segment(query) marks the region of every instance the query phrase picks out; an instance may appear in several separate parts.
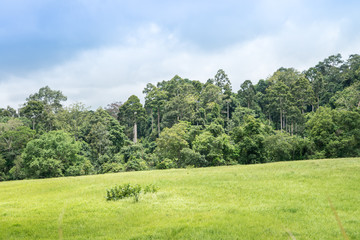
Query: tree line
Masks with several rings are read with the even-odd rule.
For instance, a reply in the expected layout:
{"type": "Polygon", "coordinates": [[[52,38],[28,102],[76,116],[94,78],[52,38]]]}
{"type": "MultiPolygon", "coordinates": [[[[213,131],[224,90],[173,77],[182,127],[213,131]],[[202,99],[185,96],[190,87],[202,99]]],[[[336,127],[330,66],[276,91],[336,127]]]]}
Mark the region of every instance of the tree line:
{"type": "Polygon", "coordinates": [[[300,72],[293,68],[280,68],[266,79],[260,79],[255,85],[249,80],[244,81],[237,92],[233,91],[231,82],[224,70],[218,70],[215,76],[204,83],[175,76],[171,79],[154,84],[148,83],[143,91],[146,103],[142,105],[138,97],[132,94],[125,103],[115,102],[93,111],[80,102],[64,108],[63,104],[67,99],[61,91],[53,90],[47,86],[30,95],[18,111],[9,106],[0,110],[0,180],[10,180],[30,178],[41,178],[151,169],[181,168],[189,166],[198,167],[238,164],[249,164],[279,161],[360,156],[360,55],[353,54],[346,61],[338,54],[327,58],[305,71],[300,72]]]}

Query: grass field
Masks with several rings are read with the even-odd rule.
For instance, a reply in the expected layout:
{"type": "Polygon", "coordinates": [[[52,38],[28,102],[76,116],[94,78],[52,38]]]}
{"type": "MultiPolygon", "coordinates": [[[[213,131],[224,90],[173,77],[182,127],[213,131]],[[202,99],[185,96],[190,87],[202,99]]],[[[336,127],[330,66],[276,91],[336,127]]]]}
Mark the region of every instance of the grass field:
{"type": "Polygon", "coordinates": [[[170,239],[327,239],[345,239],[336,218],[337,214],[349,239],[360,239],[360,158],[355,159],[337,159],[273,163],[258,165],[234,166],[193,169],[162,170],[61,178],[4,182],[0,182],[0,239],[170,239]],[[114,202],[105,201],[106,189],[115,184],[131,183],[143,185],[154,184],[160,188],[156,194],[143,195],[136,204],[131,198],[114,202]],[[330,208],[329,198],[334,208],[330,208]]]}

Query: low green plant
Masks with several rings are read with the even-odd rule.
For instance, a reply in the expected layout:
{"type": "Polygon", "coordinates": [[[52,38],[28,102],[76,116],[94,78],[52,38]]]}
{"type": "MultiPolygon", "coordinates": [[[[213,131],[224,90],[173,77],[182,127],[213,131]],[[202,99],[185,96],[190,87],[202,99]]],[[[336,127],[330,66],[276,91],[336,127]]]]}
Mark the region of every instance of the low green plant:
{"type": "MultiPolygon", "coordinates": [[[[121,185],[117,185],[112,188],[105,190],[107,191],[106,198],[107,201],[116,201],[125,198],[130,197],[134,197],[134,201],[137,202],[139,201],[139,197],[142,191],[142,187],[140,185],[136,184],[137,185],[132,185],[129,183],[121,185]]],[[[154,193],[158,191],[158,189],[154,184],[150,184],[144,187],[144,194],[149,193],[154,193]]]]}
{"type": "Polygon", "coordinates": [[[107,190],[106,200],[109,201],[116,201],[125,198],[130,197],[134,197],[134,201],[137,202],[139,199],[139,195],[141,191],[141,186],[136,184],[137,185],[132,185],[128,183],[129,184],[119,185],[120,186],[117,185],[112,188],[108,189],[107,190]]]}

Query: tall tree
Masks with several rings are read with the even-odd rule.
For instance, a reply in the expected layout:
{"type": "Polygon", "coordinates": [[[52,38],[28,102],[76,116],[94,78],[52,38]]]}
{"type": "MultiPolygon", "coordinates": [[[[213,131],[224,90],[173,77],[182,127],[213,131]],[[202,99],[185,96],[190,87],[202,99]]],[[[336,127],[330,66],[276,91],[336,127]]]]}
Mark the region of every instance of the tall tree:
{"type": "Polygon", "coordinates": [[[20,115],[23,116],[24,116],[30,120],[31,120],[32,124],[32,129],[37,131],[39,130],[38,126],[45,117],[46,115],[46,113],[44,109],[44,105],[42,102],[34,100],[31,100],[27,102],[24,107],[20,109],[20,115]]]}
{"type": "Polygon", "coordinates": [[[214,84],[222,89],[223,92],[227,91],[231,91],[231,83],[227,75],[223,69],[219,69],[216,74],[214,78],[214,84]]]}
{"type": "Polygon", "coordinates": [[[159,137],[161,130],[161,125],[160,127],[161,121],[161,115],[164,109],[165,104],[168,97],[166,91],[160,89],[153,85],[153,84],[149,83],[144,90],[143,93],[146,94],[145,99],[145,108],[150,109],[151,119],[151,126],[152,132],[154,129],[154,112],[156,112],[157,124],[157,131],[159,137]]]}
{"type": "Polygon", "coordinates": [[[166,83],[164,82],[160,85],[166,92],[168,96],[168,99],[164,106],[164,111],[163,120],[164,126],[169,127],[180,121],[188,121],[194,123],[196,120],[196,110],[198,97],[198,93],[197,89],[196,84],[194,86],[193,81],[187,79],[183,79],[176,75],[176,76],[166,83]]]}
{"type": "Polygon", "coordinates": [[[317,108],[319,108],[321,100],[320,98],[325,90],[324,87],[324,78],[320,71],[318,69],[314,68],[311,68],[305,72],[305,75],[307,79],[309,79],[311,85],[314,93],[314,96],[315,100],[313,105],[312,103],[312,111],[316,110],[315,109],[314,105],[316,102],[317,108]]]}
{"type": "Polygon", "coordinates": [[[143,124],[145,119],[145,115],[146,113],[138,97],[134,95],[133,95],[128,98],[128,100],[119,108],[118,119],[122,125],[127,126],[128,131],[126,131],[128,136],[133,138],[133,142],[136,143],[138,138],[138,124],[143,124]]]}
{"type": "Polygon", "coordinates": [[[358,54],[352,54],[346,62],[345,65],[347,69],[346,70],[344,80],[344,87],[347,87],[355,83],[360,81],[360,55],[358,54]]]}
{"type": "MultiPolygon", "coordinates": [[[[46,86],[47,87],[40,88],[38,93],[32,94],[26,99],[28,103],[25,103],[25,109],[29,104],[33,106],[31,108],[35,107],[35,102],[41,103],[43,106],[42,121],[44,129],[44,130],[48,131],[53,130],[55,119],[55,114],[62,109],[62,105],[61,102],[67,100],[67,97],[63,95],[61,91],[57,90],[53,90],[46,86]]],[[[39,105],[38,108],[40,107],[39,105]]]]}
{"type": "Polygon", "coordinates": [[[222,91],[223,93],[222,108],[224,113],[226,113],[226,122],[228,125],[230,118],[230,106],[232,102],[232,97],[231,99],[232,93],[232,88],[231,83],[227,75],[223,69],[219,69],[216,74],[214,78],[214,84],[219,87],[222,91]]]}
{"type": "Polygon", "coordinates": [[[49,88],[51,87],[46,86],[39,89],[38,93],[33,94],[29,96],[26,100],[29,101],[39,101],[49,108],[49,110],[54,112],[56,113],[60,108],[61,110],[62,106],[61,102],[67,100],[67,97],[63,95],[61,91],[57,90],[53,90],[49,88]]]}
{"type": "Polygon", "coordinates": [[[240,89],[238,92],[238,96],[242,102],[243,101],[246,105],[246,107],[251,108],[252,108],[254,104],[255,96],[256,92],[254,87],[251,81],[250,80],[246,80],[245,82],[241,84],[240,89]]]}
{"type": "Polygon", "coordinates": [[[342,108],[347,110],[351,110],[353,111],[357,109],[360,109],[360,82],[356,82],[342,91],[337,92],[332,98],[331,100],[334,101],[334,105],[339,108],[342,108]]]}
{"type": "Polygon", "coordinates": [[[312,104],[314,100],[314,93],[309,81],[309,80],[302,76],[295,81],[291,87],[291,91],[292,95],[294,98],[296,106],[298,107],[303,115],[307,107],[307,105],[312,105],[312,104]]]}
{"type": "Polygon", "coordinates": [[[217,118],[220,117],[220,107],[222,99],[222,95],[221,88],[211,83],[206,83],[199,97],[199,101],[200,107],[199,112],[200,110],[203,114],[202,119],[204,120],[203,125],[210,123],[217,118]]]}
{"type": "Polygon", "coordinates": [[[339,54],[330,56],[317,64],[315,67],[321,74],[323,77],[323,82],[324,90],[322,94],[321,101],[320,105],[328,104],[330,99],[337,91],[341,91],[345,86],[344,82],[345,80],[345,75],[343,73],[346,67],[343,63],[342,56],[339,54]]]}
{"type": "Polygon", "coordinates": [[[284,83],[280,81],[270,86],[267,90],[267,98],[271,109],[272,108],[273,108],[277,110],[279,114],[280,126],[280,130],[282,131],[284,127],[284,118],[283,120],[284,115],[289,103],[289,98],[291,97],[289,93],[289,87],[287,87],[284,83]]]}
{"type": "Polygon", "coordinates": [[[56,128],[59,129],[63,130],[70,133],[71,135],[75,137],[76,140],[83,139],[84,139],[84,136],[82,136],[82,130],[84,126],[84,125],[88,124],[87,118],[89,112],[89,108],[87,107],[82,103],[74,103],[58,112],[56,115],[56,128]]]}

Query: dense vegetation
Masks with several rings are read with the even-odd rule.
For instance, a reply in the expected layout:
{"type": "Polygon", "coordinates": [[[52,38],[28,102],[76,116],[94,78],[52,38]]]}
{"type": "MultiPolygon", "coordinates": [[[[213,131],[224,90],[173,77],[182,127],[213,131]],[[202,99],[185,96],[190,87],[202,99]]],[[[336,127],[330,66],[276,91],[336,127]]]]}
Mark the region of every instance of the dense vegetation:
{"type": "Polygon", "coordinates": [[[137,96],[133,95],[124,103],[111,103],[104,109],[100,108],[94,111],[79,103],[64,107],[63,102],[67,99],[62,92],[45,87],[28,97],[22,107],[17,111],[10,106],[5,109],[0,109],[0,180],[53,177],[149,169],[150,168],[179,168],[189,166],[199,167],[238,164],[245,164],[308,159],[360,156],[360,55],[351,55],[346,61],[338,54],[327,58],[308,70],[300,72],[292,68],[280,68],[268,78],[259,80],[255,85],[249,80],[244,81],[237,92],[233,91],[230,80],[224,71],[220,69],[213,78],[204,83],[175,76],[171,80],[159,82],[155,85],[150,83],[144,88],[145,102],[144,107],[137,96]]]}
{"type": "Polygon", "coordinates": [[[294,239],[308,240],[319,239],[333,240],[346,239],[360,239],[360,173],[360,158],[336,159],[282,162],[264,164],[227,166],[223,167],[177,169],[155,171],[144,171],[33,180],[0,182],[0,239],[9,240],[32,239],[70,239],[74,240],[135,239],[229,239],[267,239],[285,240],[294,239]],[[134,197],[124,198],[118,201],[106,201],[105,190],[124,183],[129,183],[133,186],[146,186],[154,183],[158,188],[157,193],[140,193],[138,202],[134,204],[134,197]],[[348,238],[343,237],[341,229],[336,219],[337,215],[348,238]]]}

